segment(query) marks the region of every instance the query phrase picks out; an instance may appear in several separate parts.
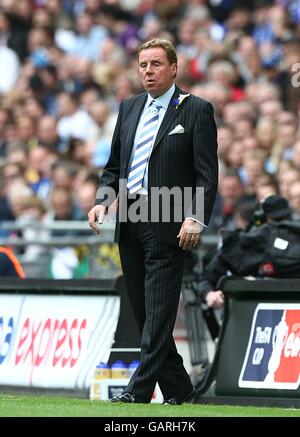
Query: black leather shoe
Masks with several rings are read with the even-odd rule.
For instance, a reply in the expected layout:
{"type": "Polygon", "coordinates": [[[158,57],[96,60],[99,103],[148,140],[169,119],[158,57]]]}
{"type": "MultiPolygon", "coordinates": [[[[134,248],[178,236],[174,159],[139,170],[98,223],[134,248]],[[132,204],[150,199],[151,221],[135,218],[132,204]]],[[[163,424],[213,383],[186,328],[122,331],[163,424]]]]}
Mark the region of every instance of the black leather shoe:
{"type": "Polygon", "coordinates": [[[142,396],[131,394],[133,393],[125,392],[121,394],[113,397],[112,396],[111,402],[114,403],[149,403],[141,397],[142,396]]]}
{"type": "Polygon", "coordinates": [[[126,392],[119,395],[112,397],[111,402],[116,403],[133,403],[135,402],[135,398],[134,395],[128,392],[126,392]]]}
{"type": "Polygon", "coordinates": [[[182,398],[178,397],[173,397],[169,399],[164,400],[163,405],[180,405],[183,403],[193,403],[195,396],[195,390],[192,390],[192,391],[182,398]]]}

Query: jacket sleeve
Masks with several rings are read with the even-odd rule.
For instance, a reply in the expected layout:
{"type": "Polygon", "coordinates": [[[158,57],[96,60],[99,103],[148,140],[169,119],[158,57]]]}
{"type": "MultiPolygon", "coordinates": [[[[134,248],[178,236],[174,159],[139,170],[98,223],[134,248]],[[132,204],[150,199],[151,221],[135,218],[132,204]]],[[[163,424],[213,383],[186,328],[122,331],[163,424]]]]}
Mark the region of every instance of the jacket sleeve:
{"type": "Polygon", "coordinates": [[[196,176],[196,189],[200,190],[200,199],[195,195],[194,195],[191,208],[186,215],[188,217],[193,217],[206,225],[208,224],[212,211],[217,193],[218,183],[217,131],[214,116],[213,105],[207,101],[201,105],[199,113],[197,117],[193,134],[194,169],[196,176]],[[203,189],[203,201],[204,205],[202,209],[200,207],[201,216],[195,216],[195,212],[200,209],[195,207],[199,201],[201,201],[201,189],[203,189]]]}
{"type": "Polygon", "coordinates": [[[206,267],[204,269],[198,279],[196,286],[197,295],[204,301],[209,291],[215,290],[219,279],[227,273],[228,269],[221,256],[221,250],[219,250],[213,257],[206,267]]]}
{"type": "Polygon", "coordinates": [[[102,204],[107,206],[111,205],[116,198],[119,192],[120,164],[120,146],[121,148],[120,134],[122,115],[123,103],[121,103],[118,116],[117,121],[112,140],[111,151],[109,159],[103,171],[100,182],[100,186],[97,192],[95,205],[102,204]]]}

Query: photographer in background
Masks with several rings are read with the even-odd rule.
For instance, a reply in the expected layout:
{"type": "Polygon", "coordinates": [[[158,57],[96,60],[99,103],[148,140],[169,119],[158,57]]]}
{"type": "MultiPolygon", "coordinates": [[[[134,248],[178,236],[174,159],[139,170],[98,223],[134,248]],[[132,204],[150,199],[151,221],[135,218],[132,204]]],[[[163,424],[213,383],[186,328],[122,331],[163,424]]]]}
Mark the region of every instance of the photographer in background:
{"type": "Polygon", "coordinates": [[[262,205],[262,209],[266,217],[268,223],[279,222],[279,221],[290,220],[292,219],[292,210],[287,200],[283,197],[274,194],[267,197],[262,205]]]}
{"type": "MultiPolygon", "coordinates": [[[[222,248],[215,250],[213,255],[208,253],[203,260],[204,269],[199,277],[195,255],[192,251],[187,253],[188,257],[185,264],[184,285],[182,292],[184,297],[186,316],[186,324],[190,341],[191,361],[193,365],[193,369],[190,375],[195,385],[199,387],[206,378],[210,370],[210,355],[213,349],[213,345],[208,340],[204,328],[206,327],[210,337],[214,341],[218,338],[223,316],[224,295],[222,291],[217,289],[217,283],[220,277],[227,273],[228,268],[219,260],[219,255],[222,251],[222,248]]],[[[247,194],[242,196],[237,203],[233,219],[235,227],[242,229],[253,225],[252,222],[253,216],[257,206],[256,196],[247,194]]],[[[223,231],[225,238],[227,234],[235,233],[237,231],[223,231]]]]}
{"type": "MultiPolygon", "coordinates": [[[[223,232],[223,244],[204,267],[198,279],[193,283],[191,288],[194,293],[194,305],[201,309],[202,315],[212,339],[215,340],[219,338],[221,325],[223,321],[224,296],[220,284],[220,279],[227,275],[234,275],[239,277],[266,278],[300,278],[300,221],[291,221],[292,211],[287,200],[279,195],[269,195],[259,207],[255,198],[247,196],[242,197],[237,208],[238,212],[235,221],[239,229],[223,232]]],[[[192,374],[197,388],[204,387],[206,381],[210,374],[211,365],[205,344],[206,340],[201,337],[199,332],[197,350],[201,350],[201,361],[193,370],[192,374]]]]}
{"type": "MultiPolygon", "coordinates": [[[[276,225],[284,221],[287,226],[291,219],[292,210],[289,205],[288,201],[283,197],[276,195],[271,195],[262,203],[261,208],[251,210],[251,200],[243,197],[238,209],[238,221],[240,228],[234,231],[230,231],[224,234],[223,246],[218,250],[203,270],[194,287],[199,298],[210,308],[217,310],[221,309],[224,304],[224,298],[222,290],[218,289],[217,285],[221,277],[225,275],[250,276],[276,276],[277,274],[267,252],[268,244],[273,236],[278,231],[283,232],[276,225]]],[[[254,206],[252,198],[252,208],[254,206]]],[[[287,227],[287,237],[289,232],[287,227]]]]}
{"type": "MultiPolygon", "coordinates": [[[[221,290],[216,290],[216,286],[220,278],[225,275],[227,271],[224,265],[219,260],[222,250],[221,246],[208,261],[204,260],[204,268],[195,286],[198,296],[200,296],[204,304],[213,309],[219,309],[223,307],[224,301],[224,297],[221,290]]],[[[257,225],[258,222],[265,220],[258,209],[257,211],[257,204],[255,196],[251,195],[245,195],[238,201],[234,219],[236,228],[236,231],[221,231],[222,237],[224,237],[233,232],[238,232],[243,229],[247,230],[257,225]]]]}

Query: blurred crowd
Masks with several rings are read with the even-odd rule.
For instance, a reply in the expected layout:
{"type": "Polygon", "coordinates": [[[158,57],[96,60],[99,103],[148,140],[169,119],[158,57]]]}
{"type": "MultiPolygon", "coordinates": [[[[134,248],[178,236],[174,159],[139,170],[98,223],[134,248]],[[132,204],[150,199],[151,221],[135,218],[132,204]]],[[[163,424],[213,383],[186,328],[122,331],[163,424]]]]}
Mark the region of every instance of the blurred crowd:
{"type": "Polygon", "coordinates": [[[142,91],[137,74],[136,48],[145,41],[157,37],[173,40],[179,55],[179,72],[176,83],[184,90],[211,101],[214,106],[218,130],[220,181],[218,197],[207,233],[216,234],[221,227],[232,228],[236,226],[235,213],[239,200],[250,193],[260,201],[273,192],[279,194],[288,200],[294,212],[294,218],[300,217],[300,0],[294,0],[0,0],[0,221],[15,220],[20,224],[33,219],[40,222],[58,220],[84,220],[94,201],[101,171],[107,160],[119,105],[123,100],[142,91]]]}

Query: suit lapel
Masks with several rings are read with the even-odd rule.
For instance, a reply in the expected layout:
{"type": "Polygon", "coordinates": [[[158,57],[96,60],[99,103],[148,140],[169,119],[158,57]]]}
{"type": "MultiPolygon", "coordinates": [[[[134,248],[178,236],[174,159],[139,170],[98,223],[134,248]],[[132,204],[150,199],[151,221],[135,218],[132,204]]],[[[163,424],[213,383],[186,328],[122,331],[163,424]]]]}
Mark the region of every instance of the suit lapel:
{"type": "MultiPolygon", "coordinates": [[[[140,117],[147,99],[147,95],[148,94],[144,93],[137,99],[135,103],[130,109],[130,123],[126,141],[126,165],[128,164],[133,146],[136,131],[140,117]]],[[[173,95],[168,106],[166,113],[160,127],[154,143],[153,150],[157,147],[167,132],[173,122],[179,114],[181,110],[181,105],[177,110],[174,104],[174,98],[178,97],[180,93],[181,94],[186,94],[180,88],[176,87],[173,95]]]]}
{"type": "Polygon", "coordinates": [[[127,146],[126,155],[126,164],[128,163],[133,146],[134,142],[134,139],[139,120],[145,104],[147,99],[147,94],[145,93],[138,98],[134,104],[130,109],[130,123],[126,141],[126,148],[127,146]]]}
{"type": "Polygon", "coordinates": [[[157,134],[153,148],[153,150],[157,147],[167,132],[171,125],[175,119],[179,114],[181,109],[181,107],[180,106],[177,110],[174,104],[174,98],[178,97],[179,94],[184,94],[183,90],[182,92],[177,86],[171,99],[164,117],[159,129],[158,134],[157,134]]]}

